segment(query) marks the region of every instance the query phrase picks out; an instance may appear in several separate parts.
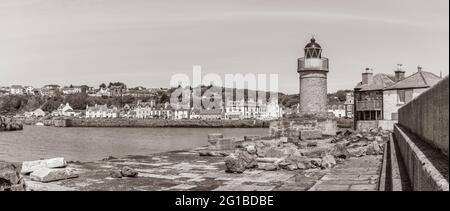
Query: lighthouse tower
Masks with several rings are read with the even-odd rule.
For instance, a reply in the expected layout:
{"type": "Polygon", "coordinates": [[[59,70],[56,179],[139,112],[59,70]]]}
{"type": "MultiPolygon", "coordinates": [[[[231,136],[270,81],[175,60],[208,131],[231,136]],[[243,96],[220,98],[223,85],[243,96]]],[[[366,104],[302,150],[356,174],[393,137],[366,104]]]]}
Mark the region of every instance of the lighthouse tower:
{"type": "Polygon", "coordinates": [[[326,115],[327,111],[327,74],[329,70],[329,62],[327,58],[322,57],[322,48],[316,41],[314,36],[304,48],[304,57],[298,59],[298,66],[300,94],[299,112],[301,115],[308,114],[326,115]]]}

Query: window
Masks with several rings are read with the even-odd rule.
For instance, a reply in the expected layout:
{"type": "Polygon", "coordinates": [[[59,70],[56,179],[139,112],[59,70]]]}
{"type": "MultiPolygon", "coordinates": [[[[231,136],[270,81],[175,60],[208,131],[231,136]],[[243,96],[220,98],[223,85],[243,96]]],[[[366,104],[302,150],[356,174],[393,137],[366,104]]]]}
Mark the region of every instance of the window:
{"type": "Polygon", "coordinates": [[[402,104],[405,103],[405,90],[397,90],[398,100],[398,104],[402,104]]]}

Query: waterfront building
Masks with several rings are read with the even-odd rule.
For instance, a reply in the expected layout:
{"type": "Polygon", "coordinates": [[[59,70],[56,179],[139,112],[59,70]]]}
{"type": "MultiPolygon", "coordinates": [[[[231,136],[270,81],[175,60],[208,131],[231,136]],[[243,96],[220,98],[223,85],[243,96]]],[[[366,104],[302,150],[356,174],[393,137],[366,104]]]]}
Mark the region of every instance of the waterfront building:
{"type": "Polygon", "coordinates": [[[87,104],[86,109],[85,117],[88,118],[118,118],[119,116],[119,111],[117,107],[107,108],[109,107],[105,104],[106,105],[99,105],[95,104],[94,106],[90,107],[87,104]]]}
{"type": "Polygon", "coordinates": [[[243,100],[237,101],[227,101],[225,105],[225,119],[267,119],[267,120],[280,118],[282,115],[282,109],[276,101],[270,101],[269,103],[265,103],[262,101],[255,102],[252,98],[247,101],[243,100]]]}
{"type": "Polygon", "coordinates": [[[23,86],[19,85],[12,85],[10,88],[10,94],[13,95],[21,95],[25,94],[25,90],[23,86]]]}
{"type": "Polygon", "coordinates": [[[406,78],[402,65],[398,65],[394,75],[381,73],[374,75],[372,69],[366,67],[366,71],[362,75],[362,81],[357,84],[354,90],[354,116],[355,128],[360,129],[366,128],[381,127],[384,129],[393,129],[393,124],[397,122],[398,118],[397,110],[401,107],[438,82],[441,78],[430,72],[423,71],[419,66],[417,72],[406,78]]]}
{"type": "Polygon", "coordinates": [[[179,108],[181,109],[177,109],[173,110],[173,119],[178,120],[190,119],[190,109],[189,109],[179,108]]]}
{"type": "Polygon", "coordinates": [[[54,116],[59,116],[72,117],[77,116],[80,114],[76,112],[75,112],[71,106],[70,107],[69,103],[65,103],[67,104],[60,104],[60,105],[57,110],[53,111],[51,115],[54,116]]]}
{"type": "Polygon", "coordinates": [[[43,117],[47,114],[40,108],[39,108],[35,110],[30,112],[25,112],[24,115],[26,118],[37,117],[43,117]]]}
{"type": "Polygon", "coordinates": [[[327,112],[327,74],[329,70],[329,63],[328,59],[322,56],[322,48],[316,41],[314,36],[304,48],[304,57],[298,59],[298,67],[297,71],[299,74],[299,90],[300,103],[299,110],[300,114],[320,114],[325,115],[327,112]]]}
{"type": "Polygon", "coordinates": [[[200,119],[205,120],[219,120],[223,118],[223,110],[221,109],[215,109],[207,110],[203,109],[199,111],[199,115],[200,119]]]}
{"type": "Polygon", "coordinates": [[[168,119],[172,118],[173,114],[173,112],[171,108],[168,103],[167,103],[163,105],[156,105],[154,101],[153,101],[145,103],[139,102],[138,103],[134,108],[135,118],[144,119],[168,119]]]}

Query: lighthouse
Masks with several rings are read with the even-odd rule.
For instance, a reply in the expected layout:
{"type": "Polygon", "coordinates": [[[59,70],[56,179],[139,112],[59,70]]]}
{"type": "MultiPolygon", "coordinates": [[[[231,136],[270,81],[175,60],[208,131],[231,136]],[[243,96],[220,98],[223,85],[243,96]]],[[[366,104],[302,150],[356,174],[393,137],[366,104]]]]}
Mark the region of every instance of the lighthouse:
{"type": "Polygon", "coordinates": [[[304,47],[304,57],[298,59],[298,67],[297,71],[299,74],[299,96],[300,100],[299,107],[299,111],[300,115],[311,114],[322,115],[326,115],[327,111],[327,74],[329,70],[329,63],[328,59],[322,56],[322,48],[316,41],[314,37],[312,37],[309,43],[304,47]]]}

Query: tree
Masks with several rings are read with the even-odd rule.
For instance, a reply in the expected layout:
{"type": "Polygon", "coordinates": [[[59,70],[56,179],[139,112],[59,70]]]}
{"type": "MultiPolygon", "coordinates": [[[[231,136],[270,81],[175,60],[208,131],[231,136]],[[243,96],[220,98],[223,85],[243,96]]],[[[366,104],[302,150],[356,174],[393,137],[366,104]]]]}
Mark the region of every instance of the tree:
{"type": "Polygon", "coordinates": [[[103,84],[100,84],[99,88],[102,89],[106,88],[106,84],[105,83],[101,83],[103,84]]]}

